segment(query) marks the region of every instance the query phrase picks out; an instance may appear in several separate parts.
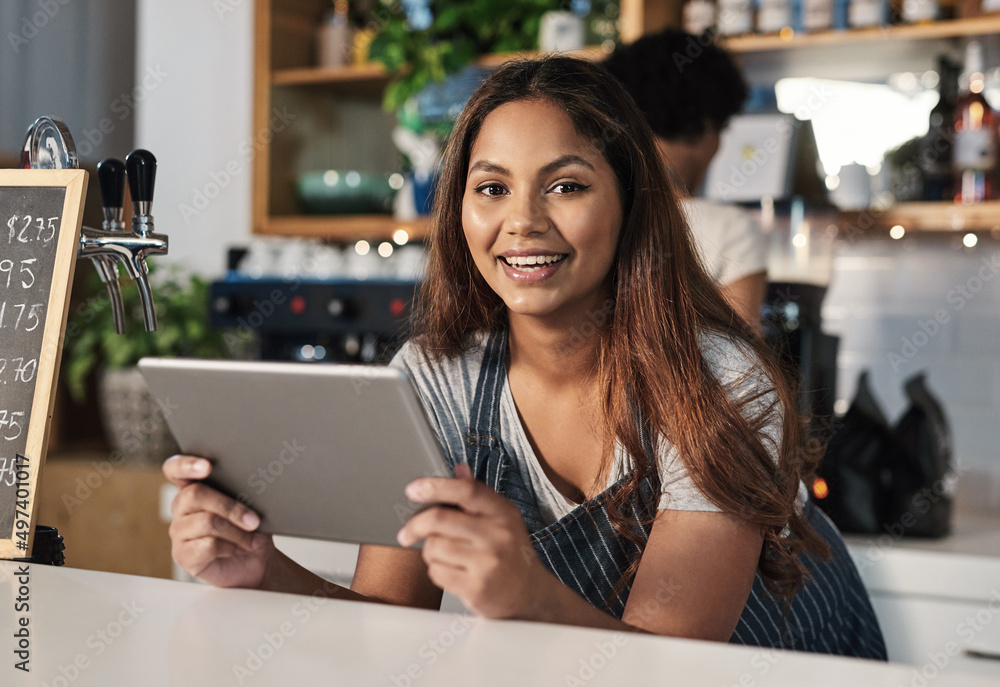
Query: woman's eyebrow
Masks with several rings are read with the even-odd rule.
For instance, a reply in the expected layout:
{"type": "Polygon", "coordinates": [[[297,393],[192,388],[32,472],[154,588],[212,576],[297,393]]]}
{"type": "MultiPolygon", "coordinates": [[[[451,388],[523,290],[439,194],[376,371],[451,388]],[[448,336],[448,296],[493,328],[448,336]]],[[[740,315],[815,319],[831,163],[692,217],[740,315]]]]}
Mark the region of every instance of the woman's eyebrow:
{"type": "MultiPolygon", "coordinates": [[[[559,157],[542,167],[540,171],[540,175],[545,176],[566,166],[577,164],[585,167],[591,170],[595,169],[593,165],[585,159],[577,155],[571,154],[567,154],[559,157]]],[[[479,171],[510,176],[509,170],[502,166],[493,162],[486,160],[479,160],[470,167],[469,174],[479,171]]]]}
{"type": "Polygon", "coordinates": [[[498,164],[485,160],[481,160],[473,164],[469,170],[470,176],[473,172],[480,171],[488,173],[493,173],[503,175],[510,176],[510,171],[498,164]]]}
{"type": "Polygon", "coordinates": [[[541,175],[547,175],[564,167],[575,164],[583,166],[593,171],[595,168],[589,161],[577,155],[571,154],[567,154],[557,158],[543,167],[540,171],[541,175]]]}

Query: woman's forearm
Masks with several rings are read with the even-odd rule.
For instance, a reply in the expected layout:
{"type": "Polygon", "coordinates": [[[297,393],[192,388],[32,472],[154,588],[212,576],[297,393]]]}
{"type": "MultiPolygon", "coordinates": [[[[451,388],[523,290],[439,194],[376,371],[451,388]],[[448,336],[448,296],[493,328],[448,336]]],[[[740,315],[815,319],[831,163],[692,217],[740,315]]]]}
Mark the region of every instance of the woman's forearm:
{"type": "Polygon", "coordinates": [[[536,595],[536,600],[530,612],[521,619],[625,632],[633,632],[648,633],[645,629],[628,624],[593,606],[584,598],[562,583],[552,573],[547,573],[548,580],[536,595]]]}
{"type": "Polygon", "coordinates": [[[275,550],[274,555],[268,563],[264,577],[258,589],[263,590],[339,599],[383,603],[379,599],[368,597],[324,579],[294,561],[282,552],[275,550]]]}

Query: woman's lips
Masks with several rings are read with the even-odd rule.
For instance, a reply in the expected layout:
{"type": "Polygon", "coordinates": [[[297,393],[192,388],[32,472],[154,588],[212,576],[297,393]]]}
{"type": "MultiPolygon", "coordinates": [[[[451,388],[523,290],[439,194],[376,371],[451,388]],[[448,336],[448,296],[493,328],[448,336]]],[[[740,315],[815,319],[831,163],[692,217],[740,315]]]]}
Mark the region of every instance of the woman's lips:
{"type": "Polygon", "coordinates": [[[567,258],[566,257],[556,262],[543,265],[532,265],[514,266],[508,263],[503,257],[499,257],[498,260],[508,278],[523,283],[529,283],[542,281],[551,277],[558,271],[567,258]]]}

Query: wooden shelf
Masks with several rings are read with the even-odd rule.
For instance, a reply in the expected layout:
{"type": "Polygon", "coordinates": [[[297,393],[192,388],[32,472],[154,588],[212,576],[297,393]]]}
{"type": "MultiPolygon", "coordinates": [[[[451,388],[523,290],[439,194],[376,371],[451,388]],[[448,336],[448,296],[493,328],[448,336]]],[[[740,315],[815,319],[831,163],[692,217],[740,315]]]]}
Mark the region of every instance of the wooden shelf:
{"type": "MultiPolygon", "coordinates": [[[[387,84],[392,75],[379,63],[374,62],[344,67],[311,67],[276,70],[272,73],[271,84],[277,86],[328,85],[382,85],[387,84]]],[[[512,59],[518,58],[533,59],[543,54],[534,50],[517,53],[504,53],[485,56],[475,62],[481,66],[496,67],[512,59]]],[[[577,50],[566,52],[565,55],[596,61],[604,59],[609,53],[600,46],[590,46],[577,50]]]]}
{"type": "Polygon", "coordinates": [[[916,202],[898,203],[883,211],[871,210],[842,213],[841,220],[841,228],[849,232],[853,228],[857,230],[864,230],[870,228],[887,229],[897,225],[901,226],[907,231],[934,231],[938,232],[959,231],[976,231],[991,230],[1000,226],[1000,200],[972,205],[961,205],[945,202],[916,202]]]}
{"type": "Polygon", "coordinates": [[[342,240],[367,239],[391,239],[393,233],[401,229],[406,230],[411,240],[426,237],[430,227],[429,220],[425,218],[412,221],[398,221],[388,215],[355,215],[333,216],[307,215],[270,216],[264,224],[256,229],[256,233],[262,234],[318,238],[330,238],[342,240]]]}
{"type": "Polygon", "coordinates": [[[786,37],[778,35],[755,35],[727,38],[722,43],[725,48],[733,52],[742,53],[784,50],[790,49],[902,40],[918,40],[986,35],[1000,33],[1000,14],[971,18],[916,24],[898,24],[856,29],[790,35],[786,37]]]}
{"type": "Polygon", "coordinates": [[[344,67],[311,67],[277,70],[272,73],[272,85],[279,86],[310,85],[364,83],[387,83],[390,75],[381,64],[372,62],[344,67]]]}

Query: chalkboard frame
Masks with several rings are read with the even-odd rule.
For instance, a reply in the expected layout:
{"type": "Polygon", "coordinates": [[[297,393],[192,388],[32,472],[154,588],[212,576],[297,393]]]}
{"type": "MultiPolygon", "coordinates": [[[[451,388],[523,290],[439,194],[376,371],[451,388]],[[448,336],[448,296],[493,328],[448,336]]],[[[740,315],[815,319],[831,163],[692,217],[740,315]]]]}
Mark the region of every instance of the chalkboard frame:
{"type": "MultiPolygon", "coordinates": [[[[38,364],[24,456],[28,458],[25,466],[27,487],[28,543],[27,551],[31,551],[35,522],[35,508],[39,479],[45,461],[68,312],[70,296],[77,258],[79,239],[88,183],[88,172],[78,169],[46,170],[0,169],[0,195],[10,188],[60,187],[66,189],[60,220],[53,273],[44,322],[44,330],[38,364]]],[[[26,558],[26,552],[18,547],[17,527],[8,539],[0,539],[0,559],[26,558]]]]}

